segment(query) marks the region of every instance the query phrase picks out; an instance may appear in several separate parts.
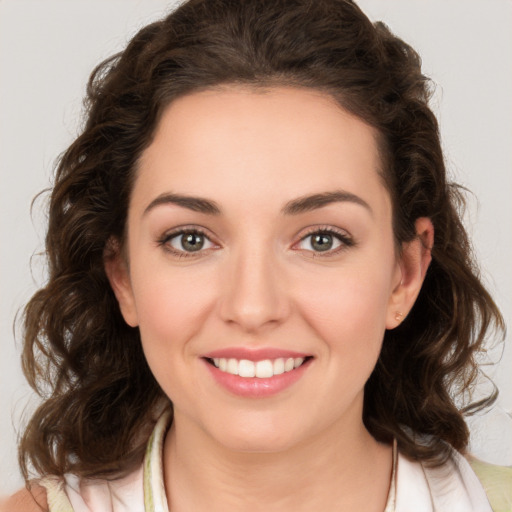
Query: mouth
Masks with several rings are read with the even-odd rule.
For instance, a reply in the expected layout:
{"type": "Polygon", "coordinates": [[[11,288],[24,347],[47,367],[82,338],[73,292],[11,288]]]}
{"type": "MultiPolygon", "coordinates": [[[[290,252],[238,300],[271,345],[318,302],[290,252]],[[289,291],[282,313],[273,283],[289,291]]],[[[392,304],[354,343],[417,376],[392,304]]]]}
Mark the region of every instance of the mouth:
{"type": "Polygon", "coordinates": [[[208,357],[204,358],[208,363],[224,373],[245,378],[267,379],[290,372],[299,368],[311,360],[313,356],[307,356],[303,357],[283,357],[272,359],[266,359],[255,361],[244,359],[217,357],[212,358],[208,357]]]}
{"type": "Polygon", "coordinates": [[[230,393],[245,398],[265,398],[279,394],[302,380],[310,367],[314,356],[303,352],[298,352],[275,347],[261,347],[256,349],[248,347],[240,346],[220,349],[202,355],[203,362],[214,382],[230,393]]]}

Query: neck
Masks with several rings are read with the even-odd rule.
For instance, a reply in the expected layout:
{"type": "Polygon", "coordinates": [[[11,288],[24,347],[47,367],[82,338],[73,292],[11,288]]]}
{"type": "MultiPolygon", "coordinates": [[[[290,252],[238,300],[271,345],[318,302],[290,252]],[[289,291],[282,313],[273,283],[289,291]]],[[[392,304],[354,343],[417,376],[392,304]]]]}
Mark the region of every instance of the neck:
{"type": "Polygon", "coordinates": [[[343,511],[348,510],[383,511],[388,495],[392,466],[391,447],[377,443],[360,422],[352,427],[341,428],[337,425],[298,446],[275,453],[253,453],[234,451],[227,449],[212,439],[199,427],[178,414],[166,438],[164,446],[164,467],[166,491],[171,512],[184,512],[188,511],[229,512],[243,510],[249,512],[269,511],[294,512],[317,510],[343,511]]]}

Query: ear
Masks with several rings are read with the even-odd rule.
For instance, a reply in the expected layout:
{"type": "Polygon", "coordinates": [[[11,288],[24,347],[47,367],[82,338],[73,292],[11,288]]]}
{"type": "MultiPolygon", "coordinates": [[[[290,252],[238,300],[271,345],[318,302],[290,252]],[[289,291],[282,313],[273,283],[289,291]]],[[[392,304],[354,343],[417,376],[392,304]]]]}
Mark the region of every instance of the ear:
{"type": "Polygon", "coordinates": [[[138,324],[137,312],[131,283],[128,262],[120,250],[118,241],[109,240],[104,256],[104,264],[105,272],[119,304],[121,312],[126,323],[132,327],[136,327],[138,324]]]}
{"type": "Polygon", "coordinates": [[[420,291],[429,265],[431,261],[431,251],[434,241],[434,228],[430,218],[423,217],[416,220],[415,224],[416,236],[413,240],[402,244],[402,250],[398,261],[399,269],[398,282],[393,290],[389,300],[386,322],[386,329],[392,329],[398,326],[411,310],[420,291]]]}

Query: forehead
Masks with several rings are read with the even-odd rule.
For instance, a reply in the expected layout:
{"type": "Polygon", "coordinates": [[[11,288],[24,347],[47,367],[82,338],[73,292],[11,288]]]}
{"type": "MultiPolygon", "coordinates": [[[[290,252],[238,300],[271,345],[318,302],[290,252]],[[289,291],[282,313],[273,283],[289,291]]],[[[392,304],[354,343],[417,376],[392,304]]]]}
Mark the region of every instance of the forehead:
{"type": "Polygon", "coordinates": [[[151,144],[141,156],[133,195],[143,196],[148,200],[163,192],[176,192],[207,197],[213,194],[220,202],[243,198],[248,205],[262,207],[262,199],[271,204],[272,198],[281,203],[291,198],[332,189],[342,189],[369,197],[381,195],[384,202],[388,200],[380,173],[380,162],[376,130],[345,110],[329,95],[310,89],[284,88],[258,89],[234,86],[194,93],[175,100],[164,111],[151,144]]]}

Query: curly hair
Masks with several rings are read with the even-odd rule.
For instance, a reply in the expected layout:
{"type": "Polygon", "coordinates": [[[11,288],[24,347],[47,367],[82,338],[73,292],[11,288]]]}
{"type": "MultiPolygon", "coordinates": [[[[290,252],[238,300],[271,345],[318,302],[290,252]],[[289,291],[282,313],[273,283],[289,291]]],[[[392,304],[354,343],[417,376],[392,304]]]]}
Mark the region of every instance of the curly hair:
{"type": "MultiPolygon", "coordinates": [[[[32,297],[25,310],[23,368],[28,381],[44,399],[27,426],[20,443],[19,460],[25,479],[31,468],[40,474],[74,473],[83,476],[111,476],[123,474],[141,462],[148,436],[160,408],[169,401],[156,382],[143,356],[139,331],[125,324],[103,268],[111,239],[124,240],[129,199],[140,156],[150,143],[163,110],[175,99],[189,93],[226,84],[239,84],[257,87],[287,86],[317,89],[333,97],[343,107],[377,129],[383,164],[383,177],[392,199],[394,236],[398,247],[416,236],[414,224],[419,217],[431,218],[435,231],[432,261],[417,301],[405,321],[397,329],[386,331],[379,360],[365,388],[363,420],[375,439],[387,442],[395,437],[404,455],[436,465],[445,460],[451,447],[463,452],[470,436],[456,397],[469,391],[478,373],[477,356],[491,327],[504,328],[501,314],[482,284],[461,219],[462,196],[459,187],[447,181],[437,122],[429,107],[430,83],[422,73],[419,55],[381,23],[371,23],[354,2],[344,0],[188,0],[164,19],[139,30],[124,51],[99,64],[89,79],[86,98],[87,116],[83,131],[58,161],[50,201],[46,251],[49,273],[47,284],[32,297]]],[[[472,406],[478,409],[493,402],[495,394],[472,406]]]]}

